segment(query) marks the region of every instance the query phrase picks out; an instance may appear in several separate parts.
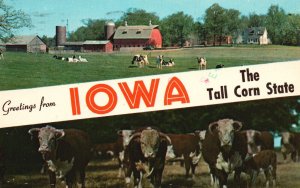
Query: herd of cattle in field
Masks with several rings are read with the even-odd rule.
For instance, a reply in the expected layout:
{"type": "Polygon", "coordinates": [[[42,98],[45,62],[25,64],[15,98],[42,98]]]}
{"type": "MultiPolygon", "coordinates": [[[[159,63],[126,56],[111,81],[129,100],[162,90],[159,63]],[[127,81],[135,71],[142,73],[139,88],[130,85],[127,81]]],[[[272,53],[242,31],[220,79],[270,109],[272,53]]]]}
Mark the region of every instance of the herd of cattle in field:
{"type": "MultiPolygon", "coordinates": [[[[184,134],[166,134],[153,127],[147,127],[135,130],[119,130],[117,142],[101,144],[92,144],[91,140],[88,134],[83,131],[75,129],[57,129],[51,126],[30,129],[29,133],[33,142],[44,161],[42,169],[49,174],[50,186],[55,187],[57,178],[64,181],[69,188],[76,182],[85,187],[85,170],[94,153],[97,155],[108,154],[118,159],[119,167],[118,177],[124,177],[124,182],[127,186],[132,184],[136,187],[142,187],[142,180],[145,176],[154,187],[160,187],[163,173],[166,162],[180,161],[184,164],[186,178],[190,177],[189,172],[194,177],[195,173],[195,169],[201,158],[208,164],[211,176],[211,185],[215,187],[227,187],[227,179],[230,173],[234,173],[234,181],[237,186],[241,183],[240,175],[243,172],[250,176],[249,186],[254,185],[257,176],[262,170],[266,178],[266,188],[269,184],[276,185],[276,176],[277,162],[276,153],[274,150],[274,139],[272,134],[266,131],[246,130],[241,130],[243,126],[241,122],[230,119],[222,119],[209,124],[207,130],[198,130],[192,133],[184,134]]],[[[281,150],[285,161],[290,153],[293,161],[298,161],[300,146],[300,133],[282,132],[281,150]]],[[[1,162],[0,167],[0,176],[3,180],[5,166],[1,162]]],[[[0,152],[0,161],[2,161],[3,152],[0,152]]]]}

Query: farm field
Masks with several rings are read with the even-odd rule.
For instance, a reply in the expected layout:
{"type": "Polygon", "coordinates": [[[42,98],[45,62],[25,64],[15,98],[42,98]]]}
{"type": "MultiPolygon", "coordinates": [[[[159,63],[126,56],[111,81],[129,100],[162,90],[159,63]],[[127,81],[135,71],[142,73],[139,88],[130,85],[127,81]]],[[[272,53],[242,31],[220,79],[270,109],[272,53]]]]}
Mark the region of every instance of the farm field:
{"type": "Polygon", "coordinates": [[[208,63],[208,69],[213,69],[218,64],[223,64],[227,67],[267,63],[300,59],[300,47],[272,46],[253,46],[231,47],[213,47],[189,49],[164,50],[160,51],[124,52],[116,52],[109,54],[73,54],[63,55],[66,57],[70,57],[74,55],[81,55],[89,61],[88,63],[71,63],[54,59],[52,54],[17,53],[11,52],[5,53],[5,59],[0,61],[0,90],[5,90],[29,88],[84,82],[95,81],[151,75],[188,71],[198,71],[198,67],[196,57],[205,56],[208,63]],[[136,54],[147,54],[149,57],[150,65],[143,68],[139,68],[131,63],[132,57],[136,54]],[[165,67],[160,71],[156,66],[156,56],[160,54],[164,55],[165,60],[174,59],[176,65],[173,67],[165,67]]]}
{"type": "MultiPolygon", "coordinates": [[[[169,164],[165,166],[165,169],[163,175],[162,188],[210,188],[210,176],[208,172],[208,167],[202,160],[196,169],[196,175],[194,179],[186,179],[184,167],[181,167],[178,162],[174,165],[169,164]]],[[[117,161],[107,160],[106,161],[94,160],[89,165],[87,168],[87,175],[86,184],[87,188],[121,188],[126,187],[123,178],[117,178],[118,170],[117,161]]],[[[12,174],[6,177],[6,183],[2,186],[5,188],[17,188],[21,187],[28,188],[45,188],[49,187],[48,182],[48,176],[39,174],[40,167],[37,166],[36,171],[21,175],[17,174],[12,174]]],[[[300,187],[300,163],[296,163],[289,161],[288,163],[284,164],[280,153],[277,153],[278,158],[277,175],[277,187],[294,188],[300,187]]],[[[254,187],[264,187],[264,183],[265,181],[264,176],[261,172],[254,187]]],[[[143,184],[146,188],[150,186],[148,180],[144,180],[143,184]]],[[[62,188],[65,187],[65,183],[58,182],[58,188],[62,188]]],[[[232,174],[229,177],[229,187],[232,187],[232,174]]],[[[245,182],[248,177],[243,173],[242,178],[245,182]]],[[[133,187],[131,184],[129,187],[133,187]]]]}

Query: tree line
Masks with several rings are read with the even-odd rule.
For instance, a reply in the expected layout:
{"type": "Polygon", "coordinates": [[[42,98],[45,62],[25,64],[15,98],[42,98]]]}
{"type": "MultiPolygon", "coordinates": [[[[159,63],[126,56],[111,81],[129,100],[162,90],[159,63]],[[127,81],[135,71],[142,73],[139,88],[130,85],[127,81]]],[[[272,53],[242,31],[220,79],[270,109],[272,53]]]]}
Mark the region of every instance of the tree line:
{"type": "MultiPolygon", "coordinates": [[[[223,36],[232,36],[233,42],[244,29],[252,27],[266,27],[268,34],[268,36],[273,44],[286,45],[300,45],[300,14],[293,14],[287,13],[277,5],[271,5],[266,14],[262,14],[250,13],[248,16],[242,15],[240,11],[235,9],[226,9],[215,3],[208,8],[202,18],[198,18],[195,22],[193,17],[183,12],[178,12],[161,19],[155,12],[148,12],[142,9],[138,9],[132,8],[127,10],[115,23],[117,27],[124,24],[125,20],[130,25],[147,25],[151,19],[153,25],[159,25],[163,39],[164,46],[183,46],[186,41],[194,41],[195,44],[199,44],[207,41],[211,41],[213,45],[220,45],[223,36]]],[[[73,32],[69,33],[68,39],[71,41],[98,40],[104,39],[104,23],[109,20],[101,19],[89,19],[83,21],[83,25],[73,32]]]]}

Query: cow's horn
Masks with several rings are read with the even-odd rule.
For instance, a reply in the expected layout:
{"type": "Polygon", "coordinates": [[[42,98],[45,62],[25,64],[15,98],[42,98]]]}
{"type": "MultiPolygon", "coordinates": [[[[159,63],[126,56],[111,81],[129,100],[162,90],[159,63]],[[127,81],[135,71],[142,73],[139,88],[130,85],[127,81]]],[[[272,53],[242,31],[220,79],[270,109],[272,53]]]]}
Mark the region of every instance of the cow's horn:
{"type": "Polygon", "coordinates": [[[213,134],[213,130],[218,126],[218,122],[212,122],[214,123],[210,123],[208,127],[209,132],[212,134],[213,134]]]}
{"type": "Polygon", "coordinates": [[[146,175],[146,178],[150,178],[150,177],[152,174],[154,170],[154,167],[153,167],[150,172],[146,175]]]}
{"type": "Polygon", "coordinates": [[[32,128],[27,132],[31,135],[35,134],[33,133],[36,132],[40,131],[40,128],[32,128]]]}
{"type": "Polygon", "coordinates": [[[134,134],[130,136],[129,141],[129,142],[133,139],[137,137],[140,137],[141,136],[141,132],[136,132],[138,133],[134,133],[134,134]]]}
{"type": "Polygon", "coordinates": [[[55,133],[57,137],[57,139],[60,139],[64,137],[65,135],[65,133],[63,129],[57,129],[56,128],[55,133]]]}
{"type": "Polygon", "coordinates": [[[234,121],[233,124],[235,131],[239,131],[242,127],[243,126],[241,122],[239,121],[234,121]]]}
{"type": "Polygon", "coordinates": [[[172,145],[172,142],[169,136],[165,134],[160,132],[159,135],[166,138],[168,142],[168,145],[172,145]]]}

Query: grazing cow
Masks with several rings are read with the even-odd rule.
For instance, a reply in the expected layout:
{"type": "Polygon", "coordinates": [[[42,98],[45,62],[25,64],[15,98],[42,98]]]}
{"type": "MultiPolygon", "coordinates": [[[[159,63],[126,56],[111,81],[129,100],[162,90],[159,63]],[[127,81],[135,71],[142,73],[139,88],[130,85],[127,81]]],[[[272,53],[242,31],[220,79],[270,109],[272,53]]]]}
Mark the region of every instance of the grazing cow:
{"type": "Polygon", "coordinates": [[[170,66],[168,67],[173,66],[175,65],[175,61],[174,63],[173,59],[171,59],[168,61],[162,60],[162,64],[161,62],[162,66],[170,66]]]}
{"type": "Polygon", "coordinates": [[[281,151],[283,155],[284,161],[286,162],[288,153],[289,154],[291,154],[291,157],[294,162],[297,162],[299,158],[300,152],[300,133],[292,132],[282,132],[281,135],[282,136],[281,143],[281,151]]]}
{"type": "Polygon", "coordinates": [[[115,154],[116,146],[116,142],[112,143],[109,143],[95,144],[93,148],[94,156],[108,156],[112,158],[116,155],[118,154],[116,152],[115,154]]]}
{"type": "Polygon", "coordinates": [[[119,136],[115,146],[115,154],[118,160],[119,168],[118,178],[119,176],[120,178],[122,174],[122,170],[126,171],[124,163],[126,163],[129,161],[124,161],[129,159],[125,157],[125,150],[127,147],[129,143],[131,135],[133,134],[134,130],[120,130],[117,132],[118,136],[119,136]]]}
{"type": "Polygon", "coordinates": [[[73,62],[74,63],[79,62],[79,58],[78,60],[75,55],[73,57],[69,57],[65,59],[69,62],[73,62]]]}
{"type": "Polygon", "coordinates": [[[163,55],[158,55],[156,61],[157,67],[160,69],[162,69],[163,62],[164,60],[163,59],[163,55]]]}
{"type": "Polygon", "coordinates": [[[223,64],[220,64],[216,65],[216,68],[223,68],[225,66],[223,64]]]}
{"type": "Polygon", "coordinates": [[[142,187],[141,182],[143,174],[146,173],[147,178],[149,178],[151,183],[156,188],[160,187],[161,185],[162,174],[164,169],[166,153],[167,151],[167,146],[171,144],[171,142],[167,136],[157,130],[150,127],[148,127],[140,131],[135,132],[131,137],[130,142],[127,148],[125,153],[127,153],[129,161],[128,168],[126,175],[126,183],[130,182],[130,178],[132,173],[134,178],[134,187],[142,187]]]}
{"type": "Polygon", "coordinates": [[[80,63],[81,62],[87,62],[89,61],[85,58],[83,58],[80,56],[78,58],[80,63]]]}
{"type": "Polygon", "coordinates": [[[186,172],[186,179],[187,177],[188,179],[190,168],[192,173],[192,177],[194,177],[195,171],[195,169],[200,159],[201,155],[199,143],[199,138],[193,134],[167,134],[171,140],[173,148],[174,153],[176,157],[180,157],[183,156],[186,172]]]}
{"type": "Polygon", "coordinates": [[[251,175],[251,184],[254,185],[257,177],[261,169],[263,170],[266,177],[266,187],[269,187],[269,184],[272,179],[272,184],[275,188],[276,184],[276,177],[277,159],[276,152],[273,150],[264,150],[259,152],[253,156],[244,161],[243,167],[243,171],[251,175]]]}
{"type": "Polygon", "coordinates": [[[274,140],[273,136],[270,132],[266,131],[262,131],[262,132],[254,130],[244,130],[246,131],[242,131],[241,133],[246,135],[247,139],[247,143],[248,153],[250,155],[252,155],[263,150],[268,150],[266,149],[273,150],[274,148],[274,140]]]}
{"type": "Polygon", "coordinates": [[[207,67],[207,62],[205,57],[197,57],[198,67],[199,70],[205,70],[207,67]]]}
{"type": "Polygon", "coordinates": [[[211,183],[216,186],[219,187],[227,186],[227,178],[229,173],[235,170],[234,178],[239,186],[240,180],[240,175],[242,168],[242,163],[246,156],[247,152],[247,143],[245,135],[238,132],[242,127],[242,123],[231,119],[223,119],[209,124],[207,133],[205,134],[205,138],[203,142],[202,149],[202,154],[205,161],[209,166],[212,180],[211,183]]]}
{"type": "Polygon", "coordinates": [[[50,183],[50,187],[55,187],[56,183],[56,177],[65,179],[68,187],[72,187],[76,180],[76,176],[79,171],[80,183],[85,188],[85,169],[91,157],[91,142],[89,136],[84,132],[79,130],[73,129],[57,129],[50,126],[46,126],[41,128],[33,128],[29,130],[29,134],[39,139],[39,148],[38,150],[41,154],[44,160],[48,164],[48,168],[50,183]]]}
{"type": "Polygon", "coordinates": [[[148,57],[147,55],[135,55],[132,60],[132,64],[136,64],[135,63],[141,68],[142,67],[145,67],[143,66],[149,64],[148,57]]]}

